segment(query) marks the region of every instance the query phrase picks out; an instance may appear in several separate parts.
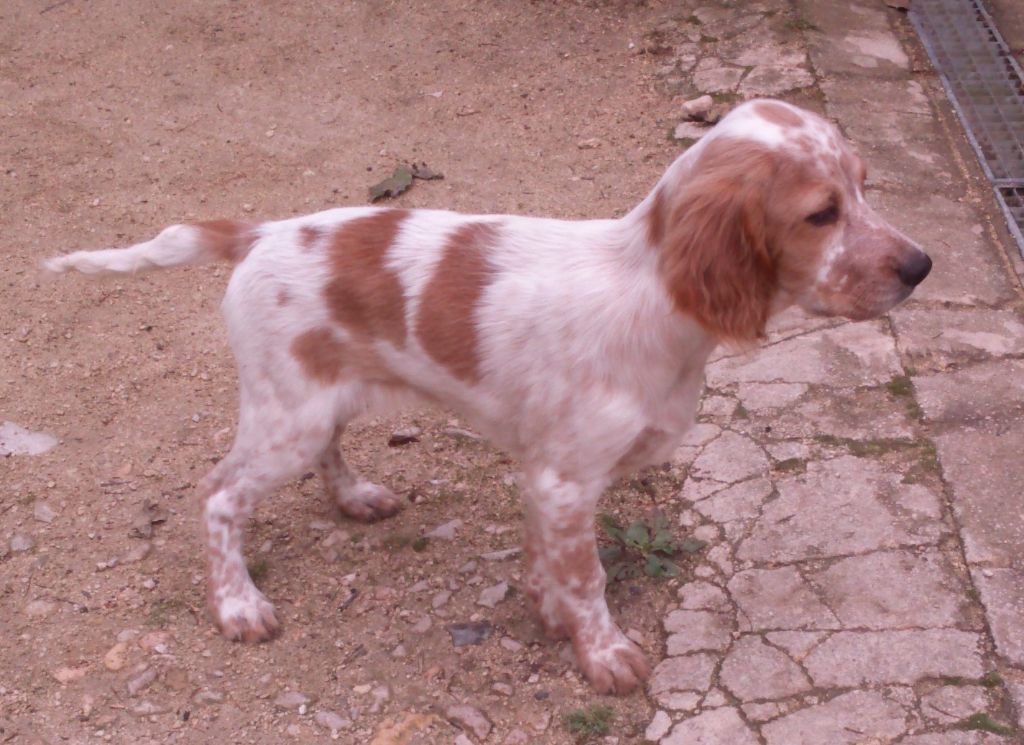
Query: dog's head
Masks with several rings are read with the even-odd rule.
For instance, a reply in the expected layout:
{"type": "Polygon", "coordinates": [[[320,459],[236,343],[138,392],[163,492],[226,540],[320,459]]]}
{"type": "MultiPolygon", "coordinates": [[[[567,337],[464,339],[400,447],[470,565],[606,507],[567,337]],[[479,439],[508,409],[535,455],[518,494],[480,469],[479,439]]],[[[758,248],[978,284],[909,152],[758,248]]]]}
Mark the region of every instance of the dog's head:
{"type": "Polygon", "coordinates": [[[833,126],[817,115],[777,101],[757,100],[739,106],[671,167],[649,200],[647,240],[658,248],[663,276],[679,310],[695,317],[710,333],[724,340],[746,341],[762,337],[770,314],[795,302],[810,313],[861,320],[879,316],[909,296],[931,269],[931,260],[924,251],[881,218],[864,200],[865,166],[833,126]]]}

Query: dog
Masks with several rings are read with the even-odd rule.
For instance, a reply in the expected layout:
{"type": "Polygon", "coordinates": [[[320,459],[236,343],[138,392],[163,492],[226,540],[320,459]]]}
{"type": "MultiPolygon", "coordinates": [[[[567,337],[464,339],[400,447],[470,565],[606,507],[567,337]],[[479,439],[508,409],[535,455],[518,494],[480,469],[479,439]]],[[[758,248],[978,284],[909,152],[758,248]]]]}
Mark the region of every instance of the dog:
{"type": "Polygon", "coordinates": [[[153,239],[124,249],[80,251],[46,261],[54,272],[123,273],[208,261],[236,263],[222,306],[240,378],[240,415],[234,446],[202,482],[211,614],[224,636],[249,642],[269,639],[279,627],[272,604],[252,583],[242,553],[243,525],[261,499],[315,463],[328,493],[347,516],[364,522],[387,517],[401,509],[396,494],[353,473],[339,452],[338,437],[355,416],[407,394],[448,406],[521,461],[524,508],[524,588],[549,636],[571,639],[578,664],[597,692],[629,693],[647,677],[650,668],[643,652],[621,632],[609,613],[593,525],[598,498],[614,479],[668,458],[694,419],[707,358],[719,343],[749,345],[763,338],[770,317],[794,304],[815,315],[873,319],[907,298],[931,270],[930,256],[876,214],[864,199],[865,166],[835,128],[817,114],[764,98],[740,105],[672,164],[644,200],[621,219],[575,221],[372,207],[339,208],[276,222],[215,221],[169,227],[153,239]]]}

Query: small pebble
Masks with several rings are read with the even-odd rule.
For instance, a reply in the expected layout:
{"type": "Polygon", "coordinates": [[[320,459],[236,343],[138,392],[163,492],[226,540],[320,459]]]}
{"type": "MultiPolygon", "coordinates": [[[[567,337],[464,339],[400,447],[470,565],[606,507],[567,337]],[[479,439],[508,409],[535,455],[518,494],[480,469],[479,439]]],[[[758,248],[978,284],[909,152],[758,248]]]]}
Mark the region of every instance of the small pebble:
{"type": "Polygon", "coordinates": [[[371,696],[373,701],[369,710],[371,714],[375,714],[382,710],[384,704],[390,699],[390,689],[385,685],[374,688],[371,692],[371,696]]]}
{"type": "Polygon", "coordinates": [[[280,709],[289,710],[297,710],[301,707],[309,704],[311,700],[308,696],[296,691],[288,691],[280,694],[274,701],[274,705],[280,709]]]}
{"type": "Polygon", "coordinates": [[[314,720],[316,724],[335,733],[341,730],[346,730],[352,726],[351,720],[347,719],[332,711],[326,710],[318,710],[314,716],[314,720]]]}
{"type": "Polygon", "coordinates": [[[477,604],[492,609],[506,598],[509,590],[509,586],[507,582],[503,581],[499,583],[484,589],[477,600],[477,604]]]}
{"type": "Polygon", "coordinates": [[[216,690],[204,688],[196,692],[192,699],[194,703],[198,704],[207,705],[219,703],[223,701],[224,697],[223,693],[216,690]]]}
{"type": "Polygon", "coordinates": [[[472,732],[478,738],[482,740],[486,738],[492,728],[492,724],[484,713],[473,706],[464,704],[451,706],[445,711],[446,718],[460,726],[472,732]]]}
{"type": "Polygon", "coordinates": [[[519,555],[522,551],[522,547],[515,547],[481,554],[480,557],[486,561],[490,561],[495,562],[509,560],[519,555]]]}
{"type": "Polygon", "coordinates": [[[395,431],[388,440],[389,447],[397,447],[416,442],[418,442],[422,432],[421,428],[413,426],[411,427],[395,431]]]}
{"type": "Polygon", "coordinates": [[[104,665],[108,670],[115,671],[121,670],[127,664],[127,656],[128,646],[127,642],[119,642],[110,648],[104,656],[103,661],[104,665]]]}
{"type": "Polygon", "coordinates": [[[33,515],[36,520],[45,523],[50,523],[53,521],[57,514],[46,502],[38,501],[34,505],[33,515]]]}
{"type": "Polygon", "coordinates": [[[446,627],[452,639],[453,645],[457,647],[480,644],[492,635],[493,629],[489,623],[485,622],[477,622],[473,623],[468,623],[452,624],[446,627]]]}
{"type": "Polygon", "coordinates": [[[129,696],[133,697],[150,686],[157,679],[157,670],[154,668],[146,668],[136,676],[128,680],[126,686],[129,696]]]}
{"type": "Polygon", "coordinates": [[[26,614],[33,618],[41,618],[50,615],[56,608],[56,604],[52,602],[42,599],[38,599],[29,602],[25,608],[26,614]]]}
{"type": "Polygon", "coordinates": [[[131,707],[130,710],[133,715],[141,717],[165,713],[170,709],[165,705],[159,704],[146,700],[138,703],[131,707]]]}
{"type": "Polygon", "coordinates": [[[10,550],[16,553],[30,551],[35,545],[35,540],[27,534],[23,533],[15,533],[11,538],[9,544],[10,550]]]}
{"type": "Polygon", "coordinates": [[[84,677],[88,668],[85,666],[76,668],[64,667],[59,668],[51,674],[60,683],[65,684],[80,679],[84,677]]]}
{"type": "Polygon", "coordinates": [[[712,108],[714,101],[710,95],[703,95],[699,97],[687,101],[681,106],[683,115],[692,120],[704,121],[712,108]]]}
{"type": "Polygon", "coordinates": [[[444,590],[439,592],[432,598],[431,605],[433,609],[437,610],[447,604],[453,594],[450,591],[444,590]]]}
{"type": "Polygon", "coordinates": [[[516,640],[510,637],[503,637],[499,642],[502,647],[511,652],[517,652],[523,649],[523,644],[516,640]]]}
{"type": "Polygon", "coordinates": [[[120,558],[120,563],[133,563],[141,561],[146,558],[152,549],[152,543],[148,541],[143,541],[132,547],[125,555],[120,558]]]}
{"type": "Polygon", "coordinates": [[[461,519],[455,519],[438,526],[429,532],[424,536],[431,539],[452,540],[455,538],[457,530],[462,527],[463,523],[461,519]]]}

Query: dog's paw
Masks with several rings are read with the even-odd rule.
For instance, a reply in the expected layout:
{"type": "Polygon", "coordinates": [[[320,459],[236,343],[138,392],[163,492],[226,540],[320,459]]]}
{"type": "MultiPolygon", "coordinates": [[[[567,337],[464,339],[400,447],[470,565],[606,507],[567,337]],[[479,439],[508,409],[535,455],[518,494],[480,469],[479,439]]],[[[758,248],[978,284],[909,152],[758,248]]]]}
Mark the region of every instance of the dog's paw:
{"type": "Polygon", "coordinates": [[[229,640],[250,643],[265,641],[274,637],[279,630],[279,626],[272,603],[253,586],[243,596],[230,596],[219,600],[211,610],[217,626],[223,635],[229,640]]]}
{"type": "Polygon", "coordinates": [[[646,657],[639,647],[623,635],[617,628],[613,634],[601,634],[602,640],[587,640],[584,634],[575,638],[573,644],[579,666],[596,691],[600,693],[628,694],[641,685],[649,677],[650,667],[646,657]]]}
{"type": "Polygon", "coordinates": [[[391,491],[385,487],[368,482],[359,482],[355,487],[345,493],[336,495],[336,501],[341,511],[347,516],[355,520],[363,522],[372,522],[393,516],[401,510],[403,505],[402,500],[391,491]]]}

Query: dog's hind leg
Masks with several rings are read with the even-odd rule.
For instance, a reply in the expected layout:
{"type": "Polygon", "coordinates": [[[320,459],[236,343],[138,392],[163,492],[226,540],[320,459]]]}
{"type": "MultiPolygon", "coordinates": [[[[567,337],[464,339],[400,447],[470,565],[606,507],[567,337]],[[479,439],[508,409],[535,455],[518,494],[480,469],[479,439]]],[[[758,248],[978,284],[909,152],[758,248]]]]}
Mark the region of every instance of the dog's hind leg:
{"type": "Polygon", "coordinates": [[[364,522],[370,522],[392,516],[401,510],[401,501],[395,494],[385,487],[362,479],[348,466],[340,450],[340,438],[345,426],[339,425],[335,429],[329,443],[320,454],[317,463],[318,470],[327,492],[345,515],[353,519],[364,522]]]}

